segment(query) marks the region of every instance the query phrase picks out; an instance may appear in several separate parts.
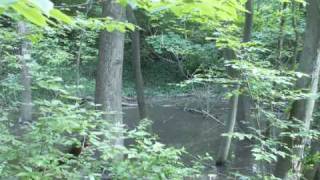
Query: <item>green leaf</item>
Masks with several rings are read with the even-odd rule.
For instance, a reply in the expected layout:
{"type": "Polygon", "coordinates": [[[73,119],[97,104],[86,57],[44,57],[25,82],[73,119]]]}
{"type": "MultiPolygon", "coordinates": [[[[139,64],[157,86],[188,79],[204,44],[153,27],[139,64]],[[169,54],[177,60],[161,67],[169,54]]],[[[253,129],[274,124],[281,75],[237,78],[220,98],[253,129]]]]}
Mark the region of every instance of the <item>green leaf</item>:
{"type": "Polygon", "coordinates": [[[5,8],[0,7],[0,16],[5,10],[5,8]]]}
{"type": "Polygon", "coordinates": [[[67,24],[71,24],[73,21],[70,17],[60,11],[56,9],[52,9],[50,12],[50,16],[52,16],[54,18],[67,24]]]}
{"type": "Polygon", "coordinates": [[[16,3],[11,6],[15,11],[25,17],[26,19],[35,24],[42,27],[47,25],[46,20],[46,18],[44,17],[39,9],[28,6],[27,4],[21,1],[17,3],[16,3]]]}

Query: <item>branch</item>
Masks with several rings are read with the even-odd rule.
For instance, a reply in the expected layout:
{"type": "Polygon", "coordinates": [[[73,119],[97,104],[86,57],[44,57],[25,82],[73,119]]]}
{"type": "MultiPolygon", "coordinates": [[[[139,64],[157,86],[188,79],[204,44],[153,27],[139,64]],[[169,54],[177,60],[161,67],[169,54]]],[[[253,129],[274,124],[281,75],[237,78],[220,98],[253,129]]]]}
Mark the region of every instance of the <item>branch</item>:
{"type": "Polygon", "coordinates": [[[208,117],[214,120],[220,124],[224,126],[226,125],[217,118],[208,112],[203,110],[199,110],[191,108],[184,108],[184,110],[194,112],[199,113],[208,117]]]}

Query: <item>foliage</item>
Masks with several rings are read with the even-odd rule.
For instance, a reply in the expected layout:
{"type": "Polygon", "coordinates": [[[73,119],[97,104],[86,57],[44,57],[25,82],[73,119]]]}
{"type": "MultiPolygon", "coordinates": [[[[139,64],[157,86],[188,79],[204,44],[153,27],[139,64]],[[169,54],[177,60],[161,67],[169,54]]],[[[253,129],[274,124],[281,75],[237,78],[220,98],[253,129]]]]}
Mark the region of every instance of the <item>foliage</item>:
{"type": "MultiPolygon", "coordinates": [[[[173,62],[179,63],[180,60],[185,66],[186,70],[192,73],[194,72],[202,65],[210,66],[213,62],[215,58],[217,51],[215,51],[215,47],[212,43],[200,44],[195,43],[187,39],[182,38],[181,36],[172,32],[168,32],[167,34],[163,35],[157,35],[149,37],[145,40],[153,47],[154,51],[162,57],[168,57],[172,56],[173,62]]],[[[167,58],[169,62],[171,60],[167,58]]]]}
{"type": "MultiPolygon", "coordinates": [[[[73,71],[74,54],[78,49],[73,47],[79,45],[72,38],[69,30],[55,29],[42,30],[35,27],[30,28],[40,33],[27,37],[22,37],[14,41],[10,41],[16,36],[16,32],[10,27],[1,29],[2,50],[0,56],[5,60],[1,62],[1,74],[0,93],[5,101],[1,101],[1,137],[0,173],[3,178],[19,177],[23,179],[78,179],[83,178],[98,179],[107,174],[116,179],[121,179],[133,173],[138,177],[154,176],[155,180],[165,176],[169,178],[178,178],[197,171],[186,167],[181,161],[181,157],[185,151],[165,146],[160,143],[151,135],[145,132],[144,125],[136,130],[127,132],[115,127],[103,118],[103,114],[99,111],[95,110],[95,106],[88,104],[83,105],[81,98],[73,96],[74,92],[72,87],[73,79],[70,75],[70,71],[73,71]],[[26,124],[21,124],[17,118],[20,97],[16,97],[23,89],[20,84],[19,78],[20,64],[14,50],[21,40],[27,40],[33,41],[32,48],[32,61],[28,63],[32,75],[33,99],[33,105],[36,110],[34,114],[34,121],[26,124]],[[124,138],[136,139],[136,143],[125,149],[116,147],[110,144],[120,132],[125,133],[124,138]],[[74,146],[84,147],[82,139],[88,139],[89,144],[77,158],[67,152],[74,146]],[[132,155],[144,162],[149,169],[140,168],[140,164],[135,161],[132,155]],[[121,162],[116,161],[120,153],[127,157],[121,162]],[[126,174],[120,173],[125,169],[126,174]],[[99,152],[100,156],[95,155],[99,152]]],[[[85,47],[86,43],[95,46],[95,41],[91,40],[98,35],[94,31],[88,30],[84,38],[82,53],[87,54],[82,57],[82,64],[92,64],[97,52],[95,48],[85,47]]]]}
{"type": "Polygon", "coordinates": [[[195,21],[200,22],[206,25],[216,25],[220,21],[235,21],[238,17],[238,11],[245,11],[242,5],[245,1],[227,1],[217,0],[213,1],[207,0],[194,1],[192,0],[188,1],[180,0],[170,0],[166,1],[160,1],[157,3],[152,3],[153,7],[151,8],[151,12],[164,11],[168,10],[172,12],[179,17],[183,17],[185,16],[189,17],[191,21],[195,21]]]}
{"type": "MultiPolygon", "coordinates": [[[[113,140],[119,133],[119,128],[114,127],[102,118],[102,113],[95,110],[94,106],[87,105],[83,106],[78,103],[80,99],[58,91],[61,100],[47,100],[39,99],[34,103],[38,110],[37,115],[37,121],[32,122],[31,124],[19,125],[10,114],[10,110],[1,110],[1,132],[3,132],[0,137],[1,143],[1,173],[2,177],[19,177],[29,179],[53,179],[57,178],[70,179],[78,179],[81,177],[87,177],[92,179],[99,178],[104,170],[111,173],[108,175],[118,179],[129,179],[129,177],[155,177],[152,179],[161,179],[164,177],[171,179],[179,179],[185,175],[198,172],[190,168],[186,168],[184,164],[180,162],[180,157],[185,151],[166,147],[145,131],[146,129],[146,124],[142,124],[135,130],[127,132],[126,137],[135,141],[129,148],[119,147],[115,147],[111,145],[113,140]],[[77,157],[67,153],[69,148],[75,146],[83,146],[83,152],[77,157]],[[122,161],[115,161],[118,157],[117,154],[123,154],[126,158],[122,161]],[[83,137],[87,139],[89,146],[85,148],[82,141],[83,137]],[[95,155],[97,151],[100,152],[100,156],[95,155]]],[[[48,85],[54,82],[48,81],[48,85]]],[[[57,91],[55,87],[52,91],[57,91]]],[[[49,88],[53,86],[45,86],[49,88]]]]}
{"type": "MultiPolygon", "coordinates": [[[[146,81],[146,94],[150,96],[168,94],[190,93],[200,87],[216,84],[224,88],[225,101],[236,93],[250,98],[252,106],[250,120],[245,131],[240,127],[236,127],[236,132],[222,135],[252,143],[251,151],[256,163],[271,167],[276,162],[278,157],[292,156],[293,151],[280,142],[282,137],[289,137],[295,140],[305,138],[317,141],[320,135],[316,125],[312,130],[305,130],[303,122],[296,119],[288,120],[291,105],[293,101],[310,97],[304,89],[294,89],[297,79],[307,75],[294,71],[302,49],[302,37],[305,27],[305,10],[306,2],[301,0],[287,1],[272,0],[268,1],[256,0],[252,41],[248,43],[241,43],[244,21],[244,0],[163,0],[159,1],[139,0],[117,0],[123,7],[129,6],[135,10],[139,27],[124,21],[119,22],[109,17],[100,18],[101,7],[100,1],[93,2],[91,7],[84,1],[59,1],[63,11],[58,10],[50,0],[1,0],[0,5],[0,131],[0,173],[2,177],[19,176],[23,179],[78,179],[82,177],[94,179],[107,174],[114,179],[142,179],[146,177],[153,179],[180,179],[184,176],[202,173],[202,165],[191,168],[182,163],[182,158],[188,154],[184,149],[176,149],[160,143],[154,135],[146,132],[148,123],[144,122],[132,131],[120,130],[103,119],[103,114],[90,103],[83,103],[83,97],[94,95],[99,32],[105,30],[109,32],[118,31],[125,33],[129,31],[139,30],[141,37],[142,67],[146,81]],[[22,88],[20,73],[22,66],[17,55],[17,49],[22,41],[32,42],[31,61],[27,63],[32,77],[32,87],[33,105],[35,110],[33,122],[21,124],[18,119],[22,88]],[[85,146],[82,142],[83,137],[91,143],[80,156],[75,157],[65,152],[72,146],[85,146]],[[16,21],[25,21],[30,31],[25,37],[17,37],[15,26],[16,21]],[[115,147],[110,144],[122,132],[125,139],[131,142],[127,147],[115,147]],[[231,50],[235,55],[233,59],[223,57],[226,49],[231,50]],[[240,89],[233,90],[234,84],[240,84],[240,89]],[[124,156],[124,160],[118,161],[119,153],[124,156]],[[235,72],[236,76],[230,76],[230,68],[235,72]],[[284,20],[283,28],[279,26],[283,16],[284,20]],[[279,48],[281,37],[283,41],[283,48],[279,48]],[[287,3],[287,7],[283,8],[283,3],[287,3]],[[79,73],[79,85],[76,79],[79,73]],[[85,9],[89,12],[78,12],[85,9]],[[225,92],[226,87],[231,90],[225,92]]],[[[131,64],[130,60],[132,55],[128,47],[130,40],[126,37],[125,46],[124,84],[123,95],[135,96],[131,64]]],[[[319,160],[319,153],[308,152],[303,163],[308,168],[313,168],[319,160]]],[[[277,179],[266,172],[253,172],[257,179],[277,179]]],[[[232,177],[247,179],[251,177],[233,172],[232,177]]],[[[313,126],[320,120],[315,116],[313,126]]]]}
{"type": "Polygon", "coordinates": [[[306,165],[306,169],[311,169],[315,167],[316,166],[318,165],[316,164],[320,162],[320,153],[318,152],[314,154],[311,154],[304,159],[304,164],[306,165]]]}
{"type": "Polygon", "coordinates": [[[182,154],[187,153],[182,149],[168,148],[163,144],[157,142],[155,137],[154,137],[146,131],[151,122],[143,122],[136,129],[128,133],[128,137],[134,140],[134,142],[129,148],[124,150],[124,154],[127,158],[125,160],[117,162],[112,166],[110,170],[115,179],[140,179],[146,177],[149,179],[181,179],[184,177],[200,173],[197,169],[188,168],[182,163],[180,158],[182,154]]]}
{"type": "Polygon", "coordinates": [[[174,148],[168,148],[157,142],[141,126],[136,130],[128,132],[129,138],[137,141],[127,149],[115,148],[110,145],[114,136],[118,130],[111,127],[106,121],[101,118],[101,113],[81,107],[77,104],[66,104],[61,101],[54,100],[52,101],[38,101],[39,110],[39,116],[38,121],[30,125],[22,126],[19,133],[15,135],[10,132],[13,122],[6,117],[7,113],[2,112],[1,125],[2,134],[0,138],[2,146],[1,151],[1,171],[2,177],[10,177],[12,176],[30,179],[53,179],[57,178],[70,179],[79,179],[80,177],[99,178],[104,168],[110,172],[109,176],[119,179],[129,179],[133,177],[139,178],[148,177],[155,179],[161,179],[165,178],[174,179],[179,179],[184,176],[195,172],[195,170],[187,168],[179,161],[182,151],[174,148]],[[88,138],[90,145],[83,150],[79,157],[66,153],[67,149],[76,144],[82,147],[81,139],[85,137],[88,138]],[[127,157],[122,161],[116,161],[111,159],[116,159],[119,153],[123,154],[127,157]],[[100,158],[95,155],[96,150],[102,153],[100,158]]]}
{"type": "MultiPolygon", "coordinates": [[[[52,23],[54,22],[50,20],[50,17],[54,18],[59,21],[69,24],[73,22],[71,18],[60,11],[54,8],[54,7],[53,3],[49,0],[4,0],[6,1],[0,3],[0,14],[9,12],[9,16],[10,14],[10,10],[12,9],[16,12],[21,15],[29,21],[39,26],[43,27],[48,25],[48,23],[52,23]]],[[[15,18],[14,14],[12,14],[11,17],[15,18]]]]}

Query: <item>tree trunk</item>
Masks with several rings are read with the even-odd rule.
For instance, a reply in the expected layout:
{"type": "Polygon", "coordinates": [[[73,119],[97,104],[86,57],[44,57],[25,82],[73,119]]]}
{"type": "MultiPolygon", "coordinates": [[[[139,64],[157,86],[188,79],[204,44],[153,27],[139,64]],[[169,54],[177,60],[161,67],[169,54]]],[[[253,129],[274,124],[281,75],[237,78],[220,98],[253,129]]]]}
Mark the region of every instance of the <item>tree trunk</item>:
{"type": "MultiPolygon", "coordinates": [[[[85,29],[81,29],[79,41],[79,45],[78,50],[76,56],[76,82],[77,96],[81,97],[80,86],[79,88],[80,84],[81,68],[81,61],[83,41],[86,30],[85,29]]],[[[85,13],[84,12],[85,17],[87,17],[90,10],[91,10],[93,2],[93,0],[87,0],[86,4],[87,2],[85,13]]]]}
{"type": "MultiPolygon", "coordinates": [[[[217,162],[216,160],[216,165],[219,166],[224,165],[226,162],[228,158],[231,144],[232,137],[228,136],[224,136],[222,142],[220,145],[220,147],[217,162]]],[[[228,121],[226,125],[227,125],[227,129],[228,127],[227,133],[233,133],[234,131],[235,124],[236,120],[238,104],[238,100],[239,96],[238,94],[234,94],[231,98],[230,101],[231,109],[231,113],[228,121]]],[[[239,85],[236,85],[236,90],[240,89],[239,88],[239,85]]],[[[238,93],[237,91],[236,93],[238,93]]]]}
{"type": "MultiPolygon", "coordinates": [[[[239,96],[239,100],[237,114],[237,123],[240,129],[245,133],[249,133],[251,132],[249,127],[250,125],[251,103],[251,98],[246,94],[240,94],[239,96]]],[[[235,149],[235,154],[236,158],[235,165],[236,167],[243,168],[244,167],[244,163],[246,163],[245,167],[249,167],[251,165],[251,161],[248,160],[252,159],[251,149],[251,142],[247,139],[245,139],[241,141],[238,141],[237,146],[238,148],[235,149]]],[[[253,22],[253,0],[248,0],[246,4],[246,8],[248,12],[246,14],[244,31],[243,42],[247,42],[251,41],[253,22]]]]}
{"type": "MultiPolygon", "coordinates": [[[[102,31],[99,38],[99,62],[97,68],[96,86],[95,95],[95,103],[101,105],[99,109],[105,112],[105,119],[109,121],[113,124],[119,127],[122,127],[122,122],[123,118],[121,101],[122,103],[122,72],[123,66],[124,44],[124,33],[117,31],[112,32],[102,31]]],[[[105,17],[109,16],[118,21],[123,21],[125,17],[125,9],[119,5],[117,0],[107,0],[103,2],[103,7],[102,16],[105,17]]],[[[115,145],[123,145],[123,139],[120,133],[115,141],[115,145]]]]}
{"type": "Polygon", "coordinates": [[[300,11],[297,11],[297,5],[295,1],[296,0],[292,0],[292,28],[294,29],[295,37],[294,47],[293,51],[293,55],[290,67],[291,67],[290,69],[294,70],[295,68],[296,63],[298,55],[299,49],[299,45],[300,37],[298,29],[298,22],[297,17],[298,19],[299,15],[295,14],[300,11]]]}
{"type": "MultiPolygon", "coordinates": [[[[296,84],[296,89],[309,89],[309,93],[313,95],[317,92],[317,88],[319,72],[320,54],[320,13],[318,8],[320,3],[320,0],[309,0],[307,7],[306,29],[305,33],[304,46],[302,55],[301,59],[304,60],[299,64],[298,71],[310,75],[310,77],[303,77],[299,79],[296,84]]],[[[310,127],[311,118],[315,101],[314,97],[308,97],[310,98],[295,101],[292,106],[291,111],[290,118],[291,120],[298,119],[305,123],[305,128],[307,131],[310,127]]],[[[294,168],[292,163],[292,159],[289,155],[284,158],[280,157],[279,156],[274,173],[275,177],[284,178],[291,167],[294,170],[300,170],[301,162],[296,163],[294,168]]],[[[297,150],[299,157],[303,153],[304,147],[305,139],[299,140],[295,142],[291,138],[287,136],[283,138],[283,143],[287,145],[289,149],[295,148],[295,145],[299,145],[302,147],[297,150]]],[[[294,132],[294,129],[289,129],[288,132],[294,132]]]]}
{"type": "Polygon", "coordinates": [[[247,11],[249,11],[245,13],[245,24],[244,29],[243,42],[247,42],[251,41],[252,32],[253,22],[253,0],[247,0],[246,5],[245,4],[246,8],[247,11]]]}
{"type": "Polygon", "coordinates": [[[284,35],[284,29],[286,20],[286,16],[284,14],[288,4],[287,2],[282,2],[282,5],[280,13],[281,13],[280,20],[279,30],[278,45],[278,58],[277,58],[279,62],[280,63],[282,56],[283,47],[284,35]]]}
{"type": "Polygon", "coordinates": [[[19,59],[21,66],[21,83],[23,87],[23,90],[21,96],[20,118],[21,122],[31,121],[32,119],[32,99],[31,80],[31,76],[29,66],[29,64],[31,60],[31,53],[30,51],[31,43],[25,39],[26,36],[28,32],[28,29],[26,23],[22,22],[18,22],[17,29],[18,33],[22,39],[20,44],[19,51],[19,59]]]}
{"type": "MultiPolygon", "coordinates": [[[[231,99],[231,114],[227,123],[228,127],[228,133],[233,133],[234,131],[235,122],[248,121],[250,113],[249,115],[248,115],[250,108],[250,100],[248,96],[244,95],[239,95],[237,92],[231,99]],[[240,117],[241,119],[238,118],[240,117]]],[[[245,22],[243,38],[243,42],[249,42],[251,39],[253,20],[253,0],[247,0],[246,4],[246,8],[248,12],[246,12],[245,17],[245,22]]],[[[216,164],[219,165],[224,165],[226,162],[227,158],[229,154],[231,142],[231,137],[225,137],[222,142],[220,146],[220,148],[216,164]]],[[[225,59],[229,60],[234,58],[234,52],[229,52],[232,50],[226,50],[225,59]]],[[[238,75],[234,75],[234,72],[230,72],[231,77],[235,77],[238,75]]],[[[239,84],[235,87],[239,90],[239,84]]]]}
{"type": "MultiPolygon", "coordinates": [[[[142,72],[141,67],[141,62],[140,47],[141,49],[140,42],[140,32],[138,28],[137,28],[131,33],[132,47],[132,63],[134,71],[135,81],[135,85],[139,110],[140,119],[145,119],[148,117],[147,114],[147,108],[144,95],[144,88],[142,72]]],[[[132,24],[138,25],[135,15],[131,7],[127,7],[127,15],[129,22],[134,23],[132,24]]]]}

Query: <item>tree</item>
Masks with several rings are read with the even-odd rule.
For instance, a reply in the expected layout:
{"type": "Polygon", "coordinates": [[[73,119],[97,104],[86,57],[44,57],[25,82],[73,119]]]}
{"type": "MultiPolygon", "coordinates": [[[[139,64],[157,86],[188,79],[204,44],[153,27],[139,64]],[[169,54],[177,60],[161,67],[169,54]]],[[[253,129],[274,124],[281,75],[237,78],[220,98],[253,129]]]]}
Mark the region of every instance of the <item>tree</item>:
{"type": "Polygon", "coordinates": [[[299,20],[299,14],[296,13],[299,13],[299,9],[296,7],[298,6],[296,1],[294,0],[292,0],[292,9],[291,7],[292,16],[291,21],[292,19],[292,27],[294,31],[295,37],[294,48],[292,60],[291,65],[292,68],[290,69],[294,69],[296,64],[297,56],[298,58],[299,47],[300,35],[298,30],[299,20]]]}
{"type": "MultiPolygon", "coordinates": [[[[137,103],[138,101],[140,119],[144,119],[147,118],[147,109],[144,94],[144,89],[143,78],[141,68],[141,61],[140,48],[141,50],[140,41],[140,32],[139,28],[135,28],[135,30],[131,33],[132,59],[132,63],[134,71],[135,81],[135,85],[137,97],[137,103]]],[[[129,22],[133,24],[138,25],[138,23],[134,13],[131,7],[127,6],[127,15],[129,22]]]]}
{"type": "Polygon", "coordinates": [[[278,54],[277,58],[279,62],[277,63],[282,63],[280,62],[282,58],[282,54],[284,39],[284,29],[286,21],[285,11],[286,11],[288,4],[288,2],[281,2],[281,7],[280,14],[281,12],[280,19],[279,29],[278,46],[278,54]]]}
{"type": "MultiPolygon", "coordinates": [[[[249,95],[244,93],[243,93],[239,95],[239,101],[237,111],[236,119],[238,127],[245,133],[250,133],[250,127],[249,129],[250,124],[251,104],[251,99],[249,95]]],[[[249,166],[250,166],[251,162],[247,160],[251,159],[251,143],[249,139],[245,139],[243,140],[238,142],[238,147],[242,147],[236,149],[235,152],[237,158],[236,160],[236,166],[238,166],[237,164],[242,164],[242,167],[244,162],[249,166]],[[242,160],[247,159],[244,161],[242,160]]],[[[243,43],[246,43],[251,41],[252,32],[253,24],[253,15],[254,11],[253,6],[253,0],[248,0],[246,3],[246,10],[248,11],[245,15],[245,21],[243,39],[243,43]]],[[[244,88],[243,84],[241,88],[244,88]]]]}
{"type": "MultiPolygon", "coordinates": [[[[236,121],[237,112],[239,96],[238,92],[235,92],[237,93],[233,95],[230,100],[231,110],[231,114],[230,112],[229,118],[226,125],[227,125],[227,133],[233,133],[236,121]]],[[[228,158],[231,144],[232,137],[230,136],[225,136],[223,139],[221,145],[220,143],[220,147],[218,157],[216,163],[216,165],[220,166],[225,164],[228,158]]],[[[238,90],[240,86],[238,83],[235,87],[236,90],[238,90]]]]}
{"type": "Polygon", "coordinates": [[[18,34],[19,34],[21,38],[22,36],[19,48],[19,59],[21,67],[21,83],[23,88],[21,96],[21,97],[20,118],[22,122],[31,121],[32,119],[32,98],[31,81],[30,66],[29,68],[31,58],[31,54],[30,50],[31,44],[26,38],[28,34],[28,28],[26,23],[21,21],[19,22],[18,23],[17,28],[18,34]]]}
{"type": "MultiPolygon", "coordinates": [[[[310,75],[307,77],[302,77],[298,79],[296,85],[296,89],[302,90],[307,89],[307,93],[311,93],[308,97],[304,99],[296,100],[292,105],[290,113],[290,120],[294,122],[295,119],[301,120],[304,124],[303,130],[309,130],[312,117],[313,110],[315,102],[315,95],[318,89],[318,81],[320,61],[320,13],[318,6],[320,2],[319,0],[308,0],[307,11],[305,36],[304,41],[304,45],[300,63],[297,71],[310,75]]],[[[275,177],[284,178],[287,174],[290,168],[293,168],[293,171],[300,171],[301,163],[301,159],[293,165],[292,162],[292,157],[290,156],[283,157],[279,156],[274,173],[275,177]]],[[[303,154],[304,148],[306,142],[306,138],[298,138],[298,140],[293,139],[288,136],[284,136],[282,141],[290,150],[298,147],[297,154],[300,159],[303,154]]],[[[287,129],[288,133],[293,133],[297,131],[295,128],[287,129]]],[[[292,152],[287,151],[289,154],[292,152]]],[[[286,149],[281,150],[286,151],[286,149]]]]}
{"type": "MultiPolygon", "coordinates": [[[[250,106],[249,101],[250,101],[248,97],[244,95],[239,96],[239,92],[237,92],[231,97],[230,103],[231,105],[231,112],[229,118],[227,122],[227,129],[228,127],[227,133],[233,133],[234,131],[234,127],[237,121],[238,123],[242,123],[242,121],[248,121],[250,113],[249,114],[250,106]]],[[[246,3],[246,8],[247,12],[245,13],[246,19],[245,17],[245,22],[243,38],[243,42],[245,43],[250,41],[251,40],[251,36],[253,20],[253,0],[248,0],[246,3]]],[[[217,165],[224,165],[228,157],[231,143],[231,136],[225,136],[220,147],[217,163],[217,165]]],[[[228,49],[227,49],[224,56],[226,60],[231,60],[235,58],[234,52],[232,50],[228,49]]],[[[235,70],[230,69],[229,72],[230,76],[234,78],[237,77],[237,73],[233,71],[235,70]]],[[[235,88],[238,91],[240,87],[241,86],[237,84],[235,88]]]]}
{"type": "MultiPolygon", "coordinates": [[[[99,109],[106,113],[104,118],[119,127],[123,126],[122,125],[122,121],[123,117],[122,112],[122,70],[123,66],[124,44],[124,33],[117,30],[112,32],[108,32],[104,30],[100,33],[99,42],[99,60],[97,68],[96,84],[95,93],[95,103],[101,105],[99,109]]],[[[125,9],[119,4],[117,0],[107,0],[102,3],[103,8],[102,13],[102,17],[111,17],[117,21],[124,21],[125,15],[125,9]]],[[[123,140],[119,134],[119,138],[115,140],[115,145],[123,145],[123,140]]]]}

